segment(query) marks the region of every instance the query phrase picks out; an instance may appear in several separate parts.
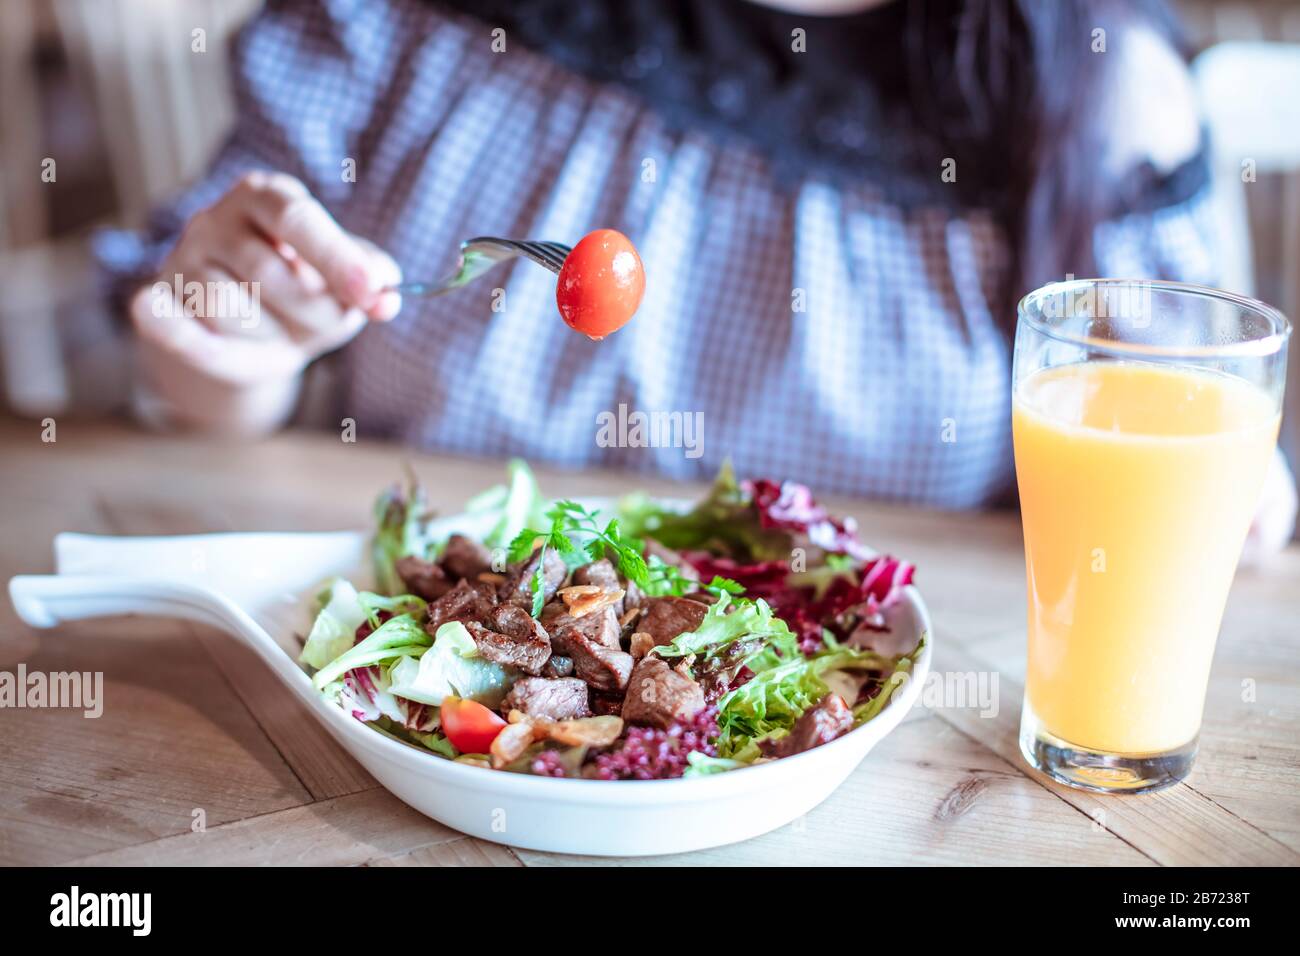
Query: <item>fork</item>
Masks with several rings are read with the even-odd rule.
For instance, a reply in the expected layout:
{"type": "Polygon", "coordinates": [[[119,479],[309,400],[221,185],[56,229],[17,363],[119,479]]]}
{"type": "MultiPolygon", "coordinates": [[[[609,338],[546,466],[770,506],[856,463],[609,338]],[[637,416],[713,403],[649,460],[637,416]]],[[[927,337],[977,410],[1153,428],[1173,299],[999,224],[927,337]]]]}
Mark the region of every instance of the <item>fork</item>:
{"type": "Polygon", "coordinates": [[[494,237],[475,237],[461,243],[458,267],[454,272],[437,281],[413,281],[399,283],[384,290],[396,292],[404,296],[429,297],[440,295],[460,287],[478,278],[498,264],[519,257],[524,257],[558,275],[565,259],[571,251],[571,247],[558,242],[517,240],[494,237]]]}

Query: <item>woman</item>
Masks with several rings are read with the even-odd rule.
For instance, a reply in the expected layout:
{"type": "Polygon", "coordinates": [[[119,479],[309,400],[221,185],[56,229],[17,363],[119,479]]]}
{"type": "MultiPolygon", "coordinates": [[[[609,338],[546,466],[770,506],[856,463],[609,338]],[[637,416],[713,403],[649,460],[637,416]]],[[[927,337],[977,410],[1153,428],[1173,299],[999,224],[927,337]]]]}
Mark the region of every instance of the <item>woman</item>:
{"type": "Polygon", "coordinates": [[[965,508],[1001,499],[1010,489],[1009,340],[1017,294],[1065,274],[1161,277],[1213,284],[1201,135],[1186,71],[1161,4],[1082,1],[875,2],[871,0],[425,2],[421,0],[286,0],[269,7],[240,37],[236,58],[239,125],[207,178],[157,217],[147,237],[107,236],[100,255],[121,280],[258,281],[262,321],[241,323],[228,305],[195,318],[162,308],[147,284],[129,303],[140,342],[143,407],[154,419],[240,432],[274,429],[292,413],[304,365],[339,346],[331,420],[353,419],[358,432],[450,451],[649,470],[684,479],[705,477],[728,455],[742,472],[796,478],[819,489],[965,508]],[[518,263],[450,296],[402,303],[383,289],[401,276],[428,278],[448,272],[461,239],[479,234],[573,241],[599,225],[621,229],[639,246],[649,280],[644,303],[631,325],[599,344],[571,333],[556,316],[551,275],[518,263]],[[596,422],[619,407],[702,415],[702,455],[677,447],[602,447],[596,422]]]}

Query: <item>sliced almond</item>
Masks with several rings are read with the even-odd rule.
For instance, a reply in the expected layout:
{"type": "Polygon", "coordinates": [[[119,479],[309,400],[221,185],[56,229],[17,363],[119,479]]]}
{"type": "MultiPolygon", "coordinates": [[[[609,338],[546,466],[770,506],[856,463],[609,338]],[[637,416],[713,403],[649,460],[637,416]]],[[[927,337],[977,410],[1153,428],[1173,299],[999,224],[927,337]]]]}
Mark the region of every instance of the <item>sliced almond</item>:
{"type": "Polygon", "coordinates": [[[639,607],[628,609],[619,620],[620,630],[624,629],[641,615],[644,609],[639,607]]]}
{"type": "Polygon", "coordinates": [[[502,574],[490,572],[482,572],[476,577],[480,582],[494,584],[499,584],[505,581],[506,577],[502,574]]]}
{"type": "Polygon", "coordinates": [[[512,709],[507,716],[508,723],[512,725],[523,724],[529,725],[532,729],[534,741],[544,740],[547,736],[547,728],[555,722],[547,718],[533,716],[516,709],[512,709]]]}
{"type": "Polygon", "coordinates": [[[485,768],[491,768],[491,761],[482,755],[472,754],[465,754],[457,757],[454,762],[467,765],[485,768]]]}
{"type": "Polygon", "coordinates": [[[632,657],[639,660],[647,654],[656,644],[655,638],[647,632],[639,631],[633,633],[631,637],[629,651],[632,657]]]}
{"type": "Polygon", "coordinates": [[[596,585],[571,585],[558,590],[557,594],[565,601],[566,605],[571,603],[581,597],[602,593],[602,588],[596,585]]]}
{"type": "Polygon", "coordinates": [[[600,591],[596,594],[584,595],[570,601],[566,598],[569,615],[576,619],[580,618],[613,605],[623,598],[625,592],[621,589],[612,591],[600,591]]]}
{"type": "Polygon", "coordinates": [[[596,747],[605,747],[617,740],[623,729],[624,723],[621,717],[610,715],[600,716],[555,722],[547,728],[549,739],[568,746],[577,746],[584,745],[596,747]]]}
{"type": "Polygon", "coordinates": [[[492,766],[498,769],[521,757],[534,740],[534,725],[527,721],[510,724],[499,732],[490,747],[492,766]]]}

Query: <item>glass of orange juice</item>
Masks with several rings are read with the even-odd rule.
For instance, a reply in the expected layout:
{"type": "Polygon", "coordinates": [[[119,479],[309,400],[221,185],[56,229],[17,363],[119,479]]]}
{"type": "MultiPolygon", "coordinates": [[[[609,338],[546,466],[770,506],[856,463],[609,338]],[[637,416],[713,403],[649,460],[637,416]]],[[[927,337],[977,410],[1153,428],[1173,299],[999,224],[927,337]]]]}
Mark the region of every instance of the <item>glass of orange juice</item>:
{"type": "Polygon", "coordinates": [[[1064,783],[1103,792],[1136,792],[1168,786],[1187,775],[1194,759],[1213,652],[1229,587],[1277,441],[1290,325],[1280,312],[1258,301],[1206,288],[1153,281],[1098,279],[1054,283],[1027,295],[1020,303],[1013,367],[1013,439],[1026,554],[1028,597],[1028,659],[1019,745],[1029,765],[1064,783]]]}

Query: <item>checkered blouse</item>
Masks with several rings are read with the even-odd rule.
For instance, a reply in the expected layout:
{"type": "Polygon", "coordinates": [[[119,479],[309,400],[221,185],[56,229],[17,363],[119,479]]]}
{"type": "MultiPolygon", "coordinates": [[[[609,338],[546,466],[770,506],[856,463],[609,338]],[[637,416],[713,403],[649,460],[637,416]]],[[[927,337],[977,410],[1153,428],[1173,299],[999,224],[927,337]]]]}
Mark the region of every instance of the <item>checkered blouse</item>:
{"type": "MultiPolygon", "coordinates": [[[[599,344],[571,332],[557,317],[553,275],[527,263],[508,266],[450,296],[406,303],[397,321],[371,326],[341,352],[336,415],[355,419],[359,436],[393,437],[417,446],[476,455],[516,455],[569,467],[615,466],[685,479],[707,478],[728,455],[742,474],[798,479],[821,491],[885,497],[950,508],[986,504],[1006,491],[1012,476],[1007,317],[992,312],[1010,262],[1008,242],[990,216],[898,207],[868,182],[848,189],[814,177],[792,184],[776,177],[756,148],[667,125],[647,103],[621,87],[598,84],[516,44],[494,54],[488,25],[414,0],[277,4],[244,31],[236,55],[240,125],[207,177],[160,213],[146,234],[109,233],[98,244],[101,259],[115,275],[140,275],[161,257],[186,217],[217,198],[248,168],[280,168],[301,178],[348,229],[387,247],[410,278],[440,276],[452,266],[460,240],[482,234],[573,241],[595,227],[610,226],[629,234],[642,254],[648,279],[644,303],[631,325],[599,344]],[[702,455],[681,447],[607,447],[596,440],[602,415],[622,405],[630,411],[702,414],[702,455]],[[356,160],[355,184],[340,175],[348,158],[356,160]]],[[[1106,225],[1097,242],[1102,274],[1209,280],[1213,276],[1204,199],[1106,225]]]]}

